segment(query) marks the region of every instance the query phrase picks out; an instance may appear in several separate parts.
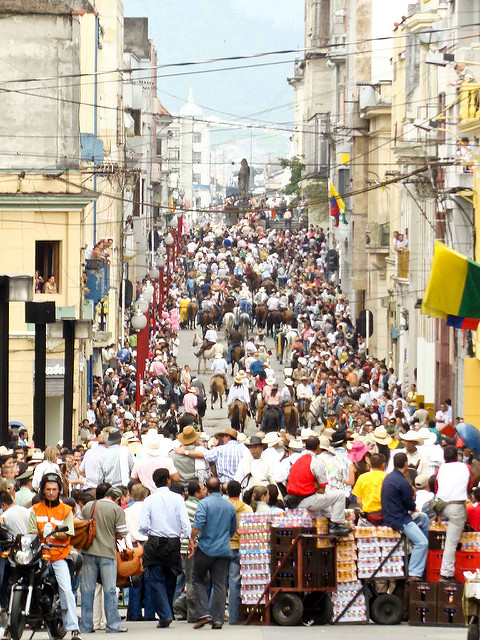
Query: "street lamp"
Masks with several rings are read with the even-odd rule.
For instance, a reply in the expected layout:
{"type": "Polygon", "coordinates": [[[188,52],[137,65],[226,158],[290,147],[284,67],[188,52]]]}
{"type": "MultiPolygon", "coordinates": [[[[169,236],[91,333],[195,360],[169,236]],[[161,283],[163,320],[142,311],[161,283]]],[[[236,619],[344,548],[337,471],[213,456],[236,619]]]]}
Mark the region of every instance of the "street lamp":
{"type": "Polygon", "coordinates": [[[8,418],[9,392],[9,303],[15,301],[26,302],[33,299],[33,277],[26,275],[0,275],[0,443],[6,446],[9,440],[8,418]]]}
{"type": "Polygon", "coordinates": [[[48,337],[54,339],[64,339],[65,343],[64,370],[64,394],[63,417],[63,446],[71,450],[72,442],[73,399],[74,387],[74,355],[75,339],[80,340],[88,340],[92,338],[93,333],[92,328],[93,322],[90,320],[67,318],[48,325],[48,337]]]}
{"type": "MultiPolygon", "coordinates": [[[[137,333],[146,327],[147,320],[144,314],[139,310],[141,309],[136,309],[131,319],[131,326],[137,333]]],[[[138,341],[137,344],[138,346],[138,341]]]]}
{"type": "Polygon", "coordinates": [[[140,415],[140,407],[142,398],[143,386],[143,382],[145,374],[145,368],[148,351],[148,338],[149,334],[148,325],[148,317],[143,314],[139,309],[136,309],[132,317],[131,322],[132,328],[137,332],[137,345],[136,368],[136,397],[135,395],[137,426],[138,426],[140,415]]]}
{"type": "Polygon", "coordinates": [[[179,259],[180,243],[181,236],[182,232],[183,222],[183,211],[184,210],[180,209],[176,211],[177,223],[177,260],[179,259]]]}
{"type": "Polygon", "coordinates": [[[140,294],[140,295],[135,303],[134,308],[135,310],[139,310],[142,313],[146,313],[148,309],[148,303],[143,294],[140,294]]]}
{"type": "Polygon", "coordinates": [[[161,319],[161,316],[163,311],[164,293],[164,271],[167,261],[164,254],[165,250],[162,246],[163,251],[161,254],[159,250],[159,254],[156,262],[159,272],[159,284],[160,288],[159,295],[159,315],[161,319]]]}

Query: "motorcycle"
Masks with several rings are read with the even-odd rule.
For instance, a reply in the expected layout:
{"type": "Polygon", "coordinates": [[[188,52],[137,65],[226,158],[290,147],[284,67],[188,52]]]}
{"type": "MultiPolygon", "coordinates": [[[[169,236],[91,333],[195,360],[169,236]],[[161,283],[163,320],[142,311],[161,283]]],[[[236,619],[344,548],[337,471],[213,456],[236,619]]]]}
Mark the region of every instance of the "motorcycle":
{"type": "MultiPolygon", "coordinates": [[[[42,543],[38,534],[18,534],[11,547],[9,557],[9,562],[12,568],[12,577],[11,590],[8,611],[8,626],[6,631],[11,640],[20,640],[27,624],[32,634],[44,628],[52,640],[59,640],[65,636],[66,632],[63,626],[59,590],[51,564],[44,556],[44,550],[49,549],[56,545],[47,542],[42,543]]],[[[72,580],[77,576],[83,563],[81,555],[77,551],[72,551],[67,560],[72,580]]],[[[56,527],[53,533],[66,532],[67,526],[56,527]]]]}

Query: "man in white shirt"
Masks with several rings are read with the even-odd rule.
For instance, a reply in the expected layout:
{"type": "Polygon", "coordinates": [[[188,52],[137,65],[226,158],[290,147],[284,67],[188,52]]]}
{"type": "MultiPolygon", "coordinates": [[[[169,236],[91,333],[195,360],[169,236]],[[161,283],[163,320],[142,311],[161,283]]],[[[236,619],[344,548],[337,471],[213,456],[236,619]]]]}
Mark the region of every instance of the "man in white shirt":
{"type": "Polygon", "coordinates": [[[267,309],[270,311],[279,310],[280,303],[277,295],[274,291],[267,301],[267,309]]]}
{"type": "Polygon", "coordinates": [[[217,342],[217,333],[215,330],[214,325],[208,325],[203,344],[195,355],[197,357],[201,356],[205,350],[209,349],[214,346],[217,342]]]}
{"type": "Polygon", "coordinates": [[[98,437],[98,442],[92,442],[91,448],[87,450],[80,465],[80,470],[85,477],[85,481],[83,486],[84,490],[96,488],[101,481],[100,477],[103,459],[107,452],[107,448],[104,444],[103,439],[107,434],[102,432],[98,437]]]}
{"type": "Polygon", "coordinates": [[[244,444],[249,448],[250,455],[243,458],[240,462],[235,473],[234,480],[240,482],[243,492],[249,488],[254,487],[259,485],[263,486],[267,486],[271,481],[270,467],[268,461],[262,458],[262,454],[266,446],[262,444],[262,439],[257,436],[253,436],[244,444]]]}
{"type": "Polygon", "coordinates": [[[457,461],[457,451],[455,446],[449,445],[444,448],[445,463],[440,466],[436,479],[437,487],[436,498],[444,501],[446,505],[442,512],[442,517],[448,521],[445,544],[440,572],[440,582],[459,582],[454,578],[456,549],[463,530],[467,515],[465,504],[468,496],[468,490],[471,479],[470,469],[466,464],[457,461]]]}
{"type": "Polygon", "coordinates": [[[440,409],[436,412],[435,416],[436,426],[437,430],[441,432],[445,426],[448,422],[448,412],[444,403],[440,403],[440,409]]]}
{"type": "Polygon", "coordinates": [[[15,503],[11,496],[5,490],[0,493],[0,502],[3,514],[0,517],[0,525],[14,538],[18,534],[26,534],[28,530],[28,526],[30,515],[30,510],[15,504],[15,503]]]}
{"type": "Polygon", "coordinates": [[[243,384],[244,378],[238,374],[234,378],[234,384],[230,387],[227,403],[229,407],[235,400],[239,400],[245,403],[248,407],[250,403],[249,391],[247,387],[243,384]]]}

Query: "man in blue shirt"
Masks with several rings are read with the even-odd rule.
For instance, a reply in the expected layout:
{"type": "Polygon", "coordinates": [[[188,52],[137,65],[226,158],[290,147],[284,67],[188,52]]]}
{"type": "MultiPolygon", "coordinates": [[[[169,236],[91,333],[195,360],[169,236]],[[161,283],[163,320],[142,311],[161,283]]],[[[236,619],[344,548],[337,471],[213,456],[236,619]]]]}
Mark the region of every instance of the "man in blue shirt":
{"type": "Polygon", "coordinates": [[[382,484],[381,499],[383,519],[383,524],[401,532],[412,542],[413,548],[408,565],[409,581],[421,581],[424,573],[427,558],[428,548],[429,519],[426,514],[417,512],[412,487],[405,477],[408,470],[408,459],[405,453],[401,452],[394,455],[394,470],[386,476],[382,484]]]}
{"type": "Polygon", "coordinates": [[[235,508],[231,502],[223,499],[220,490],[220,482],[218,478],[208,478],[206,486],[209,495],[199,503],[195,515],[188,551],[188,555],[194,557],[193,572],[193,585],[195,600],[195,606],[197,621],[194,626],[195,630],[212,622],[212,629],[221,629],[223,624],[226,598],[226,577],[228,573],[231,552],[230,547],[230,539],[236,531],[237,525],[235,508]],[[212,585],[212,601],[210,611],[206,587],[208,572],[212,585]],[[198,543],[195,541],[198,535],[198,543]]]}
{"type": "Polygon", "coordinates": [[[152,477],[157,490],[144,500],[139,519],[139,533],[149,536],[144,546],[143,563],[150,586],[151,597],[153,606],[160,620],[157,626],[161,628],[167,628],[173,620],[173,600],[177,577],[182,571],[180,551],[180,537],[189,537],[191,532],[191,525],[183,497],[169,490],[171,482],[168,469],[160,468],[154,471],[152,477]]]}

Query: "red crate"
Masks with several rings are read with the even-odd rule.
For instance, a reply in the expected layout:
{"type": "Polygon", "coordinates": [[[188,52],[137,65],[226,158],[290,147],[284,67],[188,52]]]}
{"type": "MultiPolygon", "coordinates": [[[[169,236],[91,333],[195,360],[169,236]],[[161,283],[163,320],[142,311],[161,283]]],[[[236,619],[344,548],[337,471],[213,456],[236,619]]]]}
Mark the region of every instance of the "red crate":
{"type": "MultiPolygon", "coordinates": [[[[463,574],[464,571],[474,571],[480,567],[480,552],[456,551],[455,568],[455,578],[464,584],[465,580],[463,574]]],[[[440,572],[443,555],[443,551],[428,551],[426,570],[427,572],[427,582],[431,582],[438,583],[440,578],[440,572]]]]}

